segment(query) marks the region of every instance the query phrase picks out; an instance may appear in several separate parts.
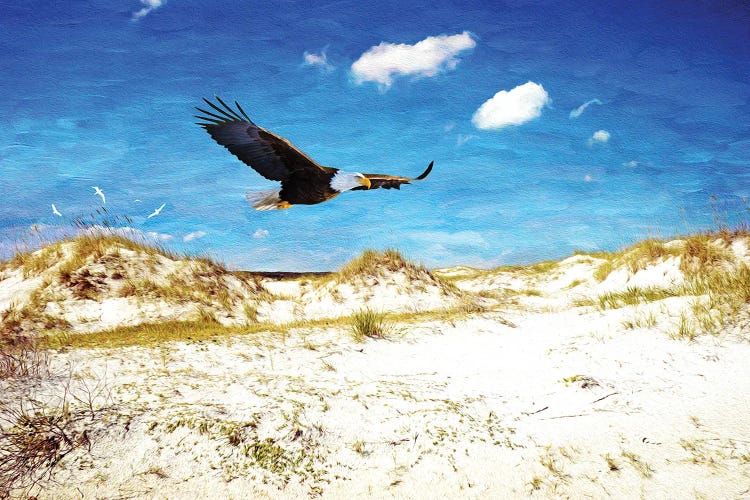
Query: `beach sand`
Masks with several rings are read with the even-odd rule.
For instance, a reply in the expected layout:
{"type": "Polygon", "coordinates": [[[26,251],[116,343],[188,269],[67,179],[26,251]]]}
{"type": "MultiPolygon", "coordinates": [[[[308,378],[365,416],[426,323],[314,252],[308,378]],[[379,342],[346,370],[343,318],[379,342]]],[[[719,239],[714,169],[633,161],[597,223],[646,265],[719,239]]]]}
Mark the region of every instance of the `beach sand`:
{"type": "Polygon", "coordinates": [[[351,313],[351,307],[338,311],[338,305],[360,302],[375,310],[399,311],[384,338],[353,339],[349,320],[327,323],[300,323],[288,329],[115,347],[61,349],[50,354],[52,378],[3,385],[8,398],[34,396],[55,406],[64,385],[72,403],[88,401],[99,413],[88,434],[89,441],[59,461],[51,479],[26,492],[45,498],[421,498],[750,498],[750,345],[745,322],[736,322],[717,333],[691,338],[677,335],[686,313],[699,297],[674,296],[610,308],[596,307],[589,298],[635,286],[670,286],[680,283],[679,263],[669,256],[630,274],[614,272],[603,280],[594,279],[599,257],[575,256],[543,269],[523,268],[492,272],[461,268],[434,271],[434,276],[450,277],[449,293],[420,284],[421,298],[410,302],[399,294],[410,293],[404,283],[385,292],[399,277],[379,275],[377,285],[339,287],[335,300],[321,299],[324,289],[301,278],[281,281],[264,278],[264,286],[297,305],[296,312],[308,320],[351,313]],[[442,295],[452,308],[462,290],[488,302],[461,315],[449,308],[431,315],[442,295]]]}

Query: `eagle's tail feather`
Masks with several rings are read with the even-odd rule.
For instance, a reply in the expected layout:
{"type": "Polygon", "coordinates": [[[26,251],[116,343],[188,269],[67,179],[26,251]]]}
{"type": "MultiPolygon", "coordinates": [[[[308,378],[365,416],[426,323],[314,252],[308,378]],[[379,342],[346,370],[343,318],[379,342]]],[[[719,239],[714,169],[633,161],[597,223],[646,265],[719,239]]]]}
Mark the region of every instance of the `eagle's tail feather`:
{"type": "Polygon", "coordinates": [[[286,203],[281,200],[280,195],[280,189],[274,190],[246,191],[246,198],[252,207],[258,210],[273,210],[282,208],[286,208],[286,203]]]}

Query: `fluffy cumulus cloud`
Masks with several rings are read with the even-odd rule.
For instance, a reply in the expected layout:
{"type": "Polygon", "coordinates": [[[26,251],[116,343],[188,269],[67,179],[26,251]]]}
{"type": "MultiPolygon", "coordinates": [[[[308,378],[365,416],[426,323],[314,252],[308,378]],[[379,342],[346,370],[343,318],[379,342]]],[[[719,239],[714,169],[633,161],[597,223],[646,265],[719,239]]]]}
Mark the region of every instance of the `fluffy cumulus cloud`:
{"type": "Polygon", "coordinates": [[[610,138],[610,133],[605,130],[597,130],[588,141],[590,145],[597,143],[607,143],[610,138]]]}
{"type": "Polygon", "coordinates": [[[574,118],[578,118],[589,106],[593,104],[602,105],[602,102],[598,99],[595,98],[588,101],[583,104],[577,108],[571,111],[568,117],[572,119],[574,118]]]}
{"type": "Polygon", "coordinates": [[[413,45],[382,42],[378,45],[372,47],[361,55],[359,59],[352,64],[351,69],[357,84],[369,81],[375,82],[385,89],[390,87],[395,77],[401,75],[409,75],[417,77],[432,77],[441,71],[454,69],[459,61],[458,56],[461,52],[474,48],[476,44],[469,32],[465,31],[461,34],[451,35],[430,36],[413,45]]]}
{"type": "Polygon", "coordinates": [[[260,228],[259,228],[253,233],[252,237],[256,239],[262,239],[268,237],[270,233],[269,232],[268,230],[260,228]]]}
{"type": "Polygon", "coordinates": [[[482,104],[473,115],[472,122],[476,128],[485,130],[498,129],[512,125],[518,125],[539,117],[543,107],[551,102],[548,94],[540,84],[530,81],[508,91],[504,90],[499,91],[491,98],[482,104]]]}
{"type": "Polygon", "coordinates": [[[319,53],[305,51],[303,57],[304,61],[304,65],[317,67],[324,71],[329,72],[333,70],[334,66],[329,63],[326,53],[325,49],[319,53]]]}
{"type": "Polygon", "coordinates": [[[191,232],[187,234],[183,237],[183,241],[186,242],[192,241],[201,238],[205,236],[207,234],[203,231],[194,231],[196,232],[191,232]]]}
{"type": "Polygon", "coordinates": [[[132,19],[136,20],[140,19],[144,17],[154,10],[162,6],[166,3],[166,0],[140,0],[141,4],[145,6],[133,14],[132,19]]]}
{"type": "Polygon", "coordinates": [[[634,160],[630,160],[632,161],[624,162],[622,165],[629,168],[634,168],[638,166],[639,164],[640,163],[634,160]]]}
{"type": "Polygon", "coordinates": [[[158,241],[171,241],[173,238],[173,236],[169,234],[164,233],[152,232],[154,231],[150,232],[145,233],[148,237],[158,241]]]}

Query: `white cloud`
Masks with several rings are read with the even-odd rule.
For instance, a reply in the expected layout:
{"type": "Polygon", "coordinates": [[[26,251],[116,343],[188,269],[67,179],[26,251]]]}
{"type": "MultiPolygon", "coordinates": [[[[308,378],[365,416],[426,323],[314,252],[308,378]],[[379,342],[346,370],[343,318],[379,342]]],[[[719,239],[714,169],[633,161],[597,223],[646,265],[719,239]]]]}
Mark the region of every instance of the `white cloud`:
{"type": "Polygon", "coordinates": [[[162,6],[166,3],[166,0],[140,0],[140,3],[145,6],[133,14],[132,20],[137,20],[142,18],[149,14],[152,11],[162,6]]]}
{"type": "Polygon", "coordinates": [[[303,56],[304,60],[304,65],[309,66],[314,66],[318,67],[327,72],[333,71],[334,67],[328,60],[325,49],[323,49],[319,54],[311,52],[305,51],[303,56]]]}
{"type": "Polygon", "coordinates": [[[122,226],[118,227],[98,225],[90,226],[81,231],[80,234],[107,235],[116,235],[136,240],[151,241],[169,241],[173,239],[172,235],[165,233],[160,233],[152,231],[148,232],[129,226],[122,226]]]}
{"type": "Polygon", "coordinates": [[[390,87],[395,76],[402,75],[412,75],[418,77],[432,77],[442,70],[454,70],[459,61],[457,57],[460,52],[474,48],[476,44],[467,30],[460,34],[431,36],[413,45],[382,42],[378,45],[372,47],[361,55],[359,59],[352,64],[351,69],[357,84],[369,81],[377,82],[384,89],[390,87]]]}
{"type": "Polygon", "coordinates": [[[474,135],[468,135],[458,134],[456,141],[456,145],[458,146],[462,146],[464,144],[468,142],[472,139],[478,137],[474,135]]]}
{"type": "Polygon", "coordinates": [[[592,176],[588,174],[586,176],[585,174],[584,181],[587,182],[592,182],[594,180],[592,176]]]}
{"type": "Polygon", "coordinates": [[[482,104],[473,115],[472,122],[477,129],[499,129],[511,125],[519,125],[540,116],[542,108],[551,102],[548,94],[540,84],[529,81],[508,91],[504,90],[499,91],[491,98],[482,104]]]}
{"type": "Polygon", "coordinates": [[[609,132],[605,130],[597,130],[588,141],[589,145],[596,143],[604,143],[608,142],[611,136],[609,132]]]}
{"type": "Polygon", "coordinates": [[[632,161],[624,162],[622,165],[625,167],[633,168],[639,165],[639,162],[638,162],[634,160],[630,160],[632,161]]]}
{"type": "Polygon", "coordinates": [[[270,233],[269,232],[268,230],[260,228],[259,228],[253,233],[252,237],[256,239],[262,239],[268,237],[270,233]]]}
{"type": "Polygon", "coordinates": [[[183,237],[183,241],[186,242],[192,241],[201,238],[205,236],[207,234],[203,231],[194,231],[196,232],[191,232],[187,234],[183,237]]]}
{"type": "Polygon", "coordinates": [[[146,235],[147,236],[155,240],[162,241],[169,241],[173,239],[173,236],[169,234],[163,233],[151,232],[147,232],[146,235]]]}
{"type": "Polygon", "coordinates": [[[409,234],[409,238],[414,240],[428,242],[435,244],[442,245],[446,247],[468,247],[487,248],[490,246],[479,231],[466,230],[464,231],[451,232],[441,231],[416,231],[409,234]]]}
{"type": "Polygon", "coordinates": [[[577,118],[586,110],[586,108],[593,104],[601,105],[603,104],[600,100],[595,98],[588,101],[583,104],[577,108],[571,111],[568,117],[572,119],[577,118]]]}

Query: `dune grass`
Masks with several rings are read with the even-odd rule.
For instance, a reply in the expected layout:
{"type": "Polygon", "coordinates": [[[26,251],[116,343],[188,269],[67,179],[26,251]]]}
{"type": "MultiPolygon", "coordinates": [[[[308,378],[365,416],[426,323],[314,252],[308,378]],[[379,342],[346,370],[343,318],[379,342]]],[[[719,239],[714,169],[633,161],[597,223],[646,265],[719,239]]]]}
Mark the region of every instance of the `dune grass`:
{"type": "Polygon", "coordinates": [[[53,265],[63,257],[62,246],[59,242],[33,252],[19,252],[11,259],[7,263],[7,267],[12,268],[21,267],[24,279],[44,271],[53,265]]]}
{"type": "Polygon", "coordinates": [[[668,257],[680,258],[680,269],[687,275],[692,275],[705,273],[707,269],[733,260],[732,253],[725,247],[737,238],[749,237],[750,233],[745,225],[741,225],[733,230],[726,228],[717,231],[710,231],[674,237],[667,241],[662,239],[650,238],[637,243],[619,252],[597,252],[593,253],[575,252],[580,255],[586,255],[605,260],[595,274],[598,281],[604,281],[613,270],[623,267],[627,268],[631,273],[635,273],[668,257]]]}
{"type": "Polygon", "coordinates": [[[45,310],[47,302],[44,301],[45,294],[38,290],[31,293],[28,302],[21,306],[12,304],[9,308],[0,312],[0,336],[7,336],[11,337],[16,336],[29,329],[36,330],[46,330],[67,328],[70,324],[65,319],[47,314],[45,310]]]}
{"type": "Polygon", "coordinates": [[[715,305],[723,304],[731,306],[735,311],[744,304],[750,304],[750,267],[745,264],[741,264],[728,269],[710,269],[703,272],[694,272],[687,275],[687,280],[684,284],[667,287],[640,287],[630,286],[623,290],[604,293],[594,298],[580,299],[574,302],[576,306],[596,305],[602,310],[615,309],[632,305],[657,301],[672,297],[696,296],[707,296],[710,302],[715,305]]]}
{"type": "Polygon", "coordinates": [[[596,299],[595,303],[601,310],[614,309],[646,302],[652,302],[671,297],[683,296],[690,293],[690,289],[685,287],[671,287],[667,288],[649,287],[633,287],[631,286],[622,291],[610,292],[600,295],[596,299]]]}
{"type": "MultiPolygon", "coordinates": [[[[60,345],[89,346],[141,345],[181,339],[201,339],[219,336],[264,331],[281,332],[309,326],[343,325],[358,321],[362,322],[362,337],[378,337],[376,314],[366,309],[352,316],[318,321],[300,321],[281,325],[266,323],[227,327],[219,324],[214,316],[217,311],[244,311],[248,319],[257,322],[257,302],[233,299],[223,278],[224,274],[249,281],[208,259],[198,258],[192,265],[198,279],[187,279],[180,270],[166,277],[133,279],[122,275],[117,295],[121,297],[139,296],[158,297],[179,302],[194,301],[206,313],[188,321],[124,327],[88,334],[69,335],[63,332],[66,325],[33,311],[37,307],[41,312],[49,298],[38,292],[26,307],[12,308],[4,313],[3,324],[15,328],[23,322],[37,321],[37,329],[58,332],[56,336],[68,339],[60,345]],[[369,313],[371,323],[369,327],[364,321],[369,313]],[[216,306],[216,311],[205,309],[216,306]]],[[[716,311],[720,310],[723,317],[733,314],[750,302],[750,271],[746,265],[736,266],[727,245],[749,232],[742,230],[722,233],[700,233],[669,242],[651,238],[620,252],[589,254],[594,258],[606,260],[597,271],[597,277],[603,280],[612,270],[624,267],[633,273],[670,256],[678,259],[688,282],[684,285],[666,288],[630,288],[588,299],[588,305],[597,305],[602,309],[611,309],[678,296],[705,296],[709,299],[694,307],[701,326],[723,324],[726,319],[716,320],[716,311]]],[[[56,243],[35,252],[19,252],[10,262],[30,275],[56,265],[55,271],[61,280],[94,282],[97,276],[78,276],[80,269],[95,261],[107,266],[124,251],[130,251],[150,257],[155,263],[160,259],[179,259],[186,258],[159,246],[114,234],[92,233],[56,243]]],[[[415,319],[464,317],[469,314],[487,312],[475,295],[461,291],[449,279],[435,276],[422,266],[409,261],[396,249],[381,251],[367,250],[332,275],[310,279],[345,281],[364,276],[377,276],[380,271],[404,272],[411,277],[428,280],[463,299],[458,305],[436,311],[382,316],[401,321],[415,319]]],[[[547,261],[528,266],[505,266],[489,272],[519,271],[528,274],[547,273],[555,269],[559,261],[547,261]]],[[[275,300],[269,292],[265,291],[256,276],[254,280],[257,294],[253,300],[275,300]]],[[[76,291],[78,298],[98,299],[94,286],[76,291]]],[[[536,293],[532,288],[527,293],[536,293]]]]}
{"type": "Polygon", "coordinates": [[[84,333],[71,333],[65,330],[55,330],[48,332],[50,347],[54,349],[73,348],[110,348],[134,346],[153,346],[172,341],[202,341],[230,335],[256,333],[260,331],[273,331],[273,326],[268,324],[262,324],[239,326],[227,326],[219,324],[212,316],[205,316],[199,319],[191,321],[168,321],[156,323],[146,323],[130,326],[123,326],[84,333]]]}
{"type": "Polygon", "coordinates": [[[214,259],[204,256],[196,256],[178,253],[154,241],[150,241],[135,233],[122,235],[113,227],[102,227],[95,229],[80,230],[76,235],[67,237],[60,240],[49,243],[38,249],[28,250],[18,250],[13,257],[0,263],[0,269],[4,269],[22,267],[25,276],[42,272],[63,260],[57,271],[63,277],[83,266],[86,262],[96,260],[109,253],[116,253],[121,249],[151,256],[161,256],[174,260],[188,259],[206,264],[227,273],[226,267],[214,259]],[[62,250],[65,246],[68,250],[68,254],[62,250]]]}
{"type": "Polygon", "coordinates": [[[194,303],[198,306],[243,315],[254,320],[257,315],[257,301],[273,300],[272,294],[264,289],[257,278],[232,275],[220,264],[206,258],[187,258],[161,247],[119,235],[96,232],[64,240],[32,252],[19,252],[5,265],[15,269],[21,268],[26,278],[42,276],[42,283],[26,297],[21,297],[18,304],[0,312],[0,332],[6,332],[60,329],[70,325],[62,319],[57,320],[44,312],[50,302],[62,303],[67,300],[90,300],[99,301],[105,298],[132,298],[140,302],[147,298],[157,298],[175,304],[194,303]],[[229,281],[234,281],[240,287],[231,287],[229,281]],[[162,268],[175,271],[161,272],[162,268]]]}
{"type": "MultiPolygon", "coordinates": [[[[209,341],[232,337],[267,333],[276,334],[282,342],[295,331],[307,331],[320,328],[351,329],[353,324],[358,321],[355,314],[329,318],[297,320],[285,323],[261,322],[238,325],[224,325],[218,322],[211,316],[206,316],[190,321],[170,321],[118,327],[82,333],[72,333],[68,330],[54,329],[38,332],[49,337],[49,347],[56,349],[95,348],[113,348],[138,346],[149,347],[176,341],[209,341]]],[[[429,311],[393,313],[377,313],[372,324],[376,325],[381,322],[382,333],[394,335],[398,330],[397,325],[418,324],[427,321],[441,321],[454,322],[474,314],[488,312],[486,308],[470,307],[462,302],[455,306],[429,311]]],[[[375,335],[365,335],[361,339],[376,338],[375,335]]],[[[365,328],[365,332],[378,331],[365,328]]],[[[512,325],[500,319],[504,324],[512,325]]]]}
{"type": "Polygon", "coordinates": [[[595,279],[600,282],[605,280],[615,269],[621,268],[625,268],[631,273],[635,273],[646,268],[650,265],[670,256],[677,257],[680,255],[680,251],[672,246],[667,246],[665,241],[653,238],[649,238],[619,252],[607,252],[585,253],[578,252],[577,254],[590,256],[599,259],[604,259],[604,261],[597,269],[594,274],[595,279]]]}
{"type": "Polygon", "coordinates": [[[371,274],[377,270],[384,270],[393,272],[402,271],[417,270],[427,272],[426,269],[411,262],[404,258],[402,254],[396,249],[390,248],[380,252],[370,249],[365,250],[363,253],[343,266],[336,274],[336,278],[340,281],[349,280],[359,276],[371,274]]]}
{"type": "Polygon", "coordinates": [[[369,308],[365,308],[354,313],[351,317],[351,330],[352,338],[357,342],[362,342],[367,338],[378,338],[382,339],[390,336],[394,329],[394,325],[388,320],[386,314],[369,308]]]}
{"type": "Polygon", "coordinates": [[[460,289],[450,280],[432,273],[425,267],[407,259],[396,249],[390,248],[383,251],[368,249],[346,264],[338,271],[329,275],[317,278],[318,282],[326,283],[333,281],[339,283],[370,277],[377,277],[387,273],[402,273],[406,275],[415,287],[419,288],[426,284],[438,286],[445,295],[463,296],[467,293],[460,289]]]}
{"type": "Polygon", "coordinates": [[[750,266],[735,257],[729,246],[739,239],[750,236],[745,225],[735,230],[724,229],[718,232],[694,234],[677,239],[668,244],[657,240],[647,240],[621,252],[603,257],[607,259],[597,271],[597,278],[602,281],[615,269],[625,267],[632,273],[671,256],[679,260],[679,268],[686,281],[682,284],[664,288],[648,287],[629,287],[622,291],[608,292],[594,298],[577,300],[575,305],[594,305],[603,310],[623,307],[662,300],[671,297],[694,297],[689,312],[682,314],[670,334],[673,338],[692,339],[702,333],[716,334],[739,319],[743,310],[747,310],[750,303],[750,266]]]}
{"type": "Polygon", "coordinates": [[[696,276],[701,274],[705,274],[706,270],[733,260],[733,255],[725,246],[727,241],[715,234],[697,234],[686,238],[684,246],[680,255],[680,268],[687,276],[696,276]]]}

